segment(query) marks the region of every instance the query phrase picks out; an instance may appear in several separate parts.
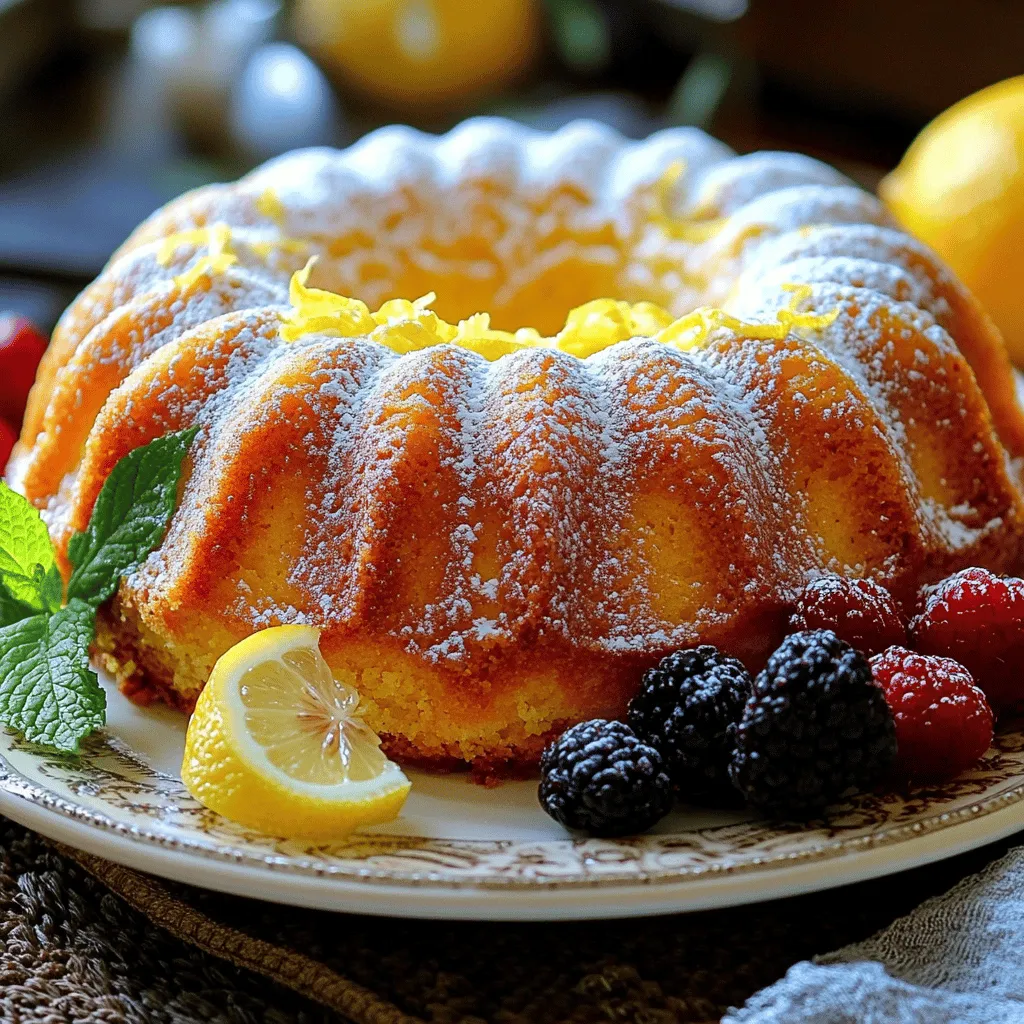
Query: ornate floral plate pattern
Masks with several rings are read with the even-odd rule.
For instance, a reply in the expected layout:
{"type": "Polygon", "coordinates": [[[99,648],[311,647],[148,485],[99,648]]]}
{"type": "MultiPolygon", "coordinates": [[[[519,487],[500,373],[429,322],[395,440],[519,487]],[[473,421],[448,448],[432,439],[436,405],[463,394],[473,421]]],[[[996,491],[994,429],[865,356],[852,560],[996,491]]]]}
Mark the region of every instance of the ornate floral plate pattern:
{"type": "Polygon", "coordinates": [[[206,887],[295,904],[391,915],[508,919],[560,919],[660,913],[741,903],[841,884],[949,856],[1024,828],[1024,728],[1006,728],[979,768],[944,786],[861,797],[837,809],[828,819],[805,827],[773,825],[735,815],[677,811],[653,834],[627,841],[569,838],[538,810],[533,783],[510,783],[489,791],[458,777],[414,776],[413,794],[400,820],[335,846],[311,846],[256,834],[221,818],[191,799],[177,775],[185,721],[167,710],[138,710],[108,686],[109,724],[73,757],[48,754],[9,735],[0,735],[0,812],[56,839],[137,868],[206,887]]]}

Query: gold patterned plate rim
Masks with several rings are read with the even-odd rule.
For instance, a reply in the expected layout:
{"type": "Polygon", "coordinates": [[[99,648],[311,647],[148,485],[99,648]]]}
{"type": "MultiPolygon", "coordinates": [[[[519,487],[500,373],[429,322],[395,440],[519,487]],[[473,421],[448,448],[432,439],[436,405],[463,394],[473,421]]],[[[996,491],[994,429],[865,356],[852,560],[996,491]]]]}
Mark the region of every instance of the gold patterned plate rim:
{"type": "Polygon", "coordinates": [[[896,870],[957,853],[1024,828],[1024,724],[1002,729],[980,767],[943,786],[859,797],[837,808],[827,820],[804,827],[734,819],[691,826],[677,815],[661,833],[614,841],[574,837],[438,838],[400,825],[388,834],[359,835],[337,847],[316,847],[260,836],[225,821],[192,800],[175,774],[157,767],[112,728],[92,736],[75,758],[45,753],[8,735],[0,735],[0,811],[47,835],[114,860],[198,885],[288,902],[375,913],[429,916],[549,919],[660,912],[748,902],[790,892],[821,888],[896,870]]]}

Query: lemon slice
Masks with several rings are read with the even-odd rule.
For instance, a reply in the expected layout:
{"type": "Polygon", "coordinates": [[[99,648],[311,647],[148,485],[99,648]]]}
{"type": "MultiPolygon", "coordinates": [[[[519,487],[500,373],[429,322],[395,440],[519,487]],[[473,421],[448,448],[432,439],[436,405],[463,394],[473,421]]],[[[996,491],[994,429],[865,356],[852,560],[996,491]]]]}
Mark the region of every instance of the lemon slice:
{"type": "Polygon", "coordinates": [[[200,696],[188,727],[181,776],[190,793],[207,807],[239,823],[272,835],[326,841],[341,838],[359,827],[391,820],[398,815],[410,788],[409,779],[380,750],[380,739],[362,722],[357,691],[337,681],[319,652],[319,631],[313,627],[292,625],[269,628],[242,640],[220,658],[200,696]]]}

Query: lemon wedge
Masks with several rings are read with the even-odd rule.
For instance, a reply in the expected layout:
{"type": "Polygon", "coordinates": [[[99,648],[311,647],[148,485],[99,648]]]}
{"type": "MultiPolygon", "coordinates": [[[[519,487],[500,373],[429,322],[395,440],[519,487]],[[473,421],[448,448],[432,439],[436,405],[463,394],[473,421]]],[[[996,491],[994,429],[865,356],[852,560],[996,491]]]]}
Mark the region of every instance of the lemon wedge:
{"type": "Polygon", "coordinates": [[[342,838],[359,827],[391,820],[398,815],[411,786],[408,778],[380,749],[380,740],[361,719],[358,692],[336,680],[319,651],[319,630],[308,626],[288,625],[265,629],[235,644],[216,664],[189,723],[181,775],[188,790],[201,804],[247,827],[277,836],[327,841],[342,838]]]}

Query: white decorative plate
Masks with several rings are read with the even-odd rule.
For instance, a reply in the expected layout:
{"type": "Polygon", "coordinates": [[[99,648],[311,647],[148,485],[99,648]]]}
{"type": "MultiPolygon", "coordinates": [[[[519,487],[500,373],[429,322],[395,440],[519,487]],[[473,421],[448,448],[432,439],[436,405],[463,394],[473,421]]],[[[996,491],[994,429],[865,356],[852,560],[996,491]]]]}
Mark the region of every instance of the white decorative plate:
{"type": "Polygon", "coordinates": [[[460,777],[413,774],[413,791],[400,820],[334,846],[309,846],[252,833],[204,809],[188,795],[178,777],[185,718],[164,708],[138,709],[107,683],[109,727],[85,742],[80,756],[66,757],[43,752],[0,733],[0,810],[14,820],[78,848],[159,875],[213,889],[292,904],[383,915],[506,920],[588,918],[653,914],[738,904],[834,886],[903,869],[959,853],[1024,828],[1024,728],[1004,729],[980,767],[949,785],[899,795],[863,797],[846,805],[826,824],[806,828],[774,826],[739,815],[677,811],[652,834],[629,840],[572,839],[539,810],[534,783],[508,783],[488,790],[460,777]]]}

